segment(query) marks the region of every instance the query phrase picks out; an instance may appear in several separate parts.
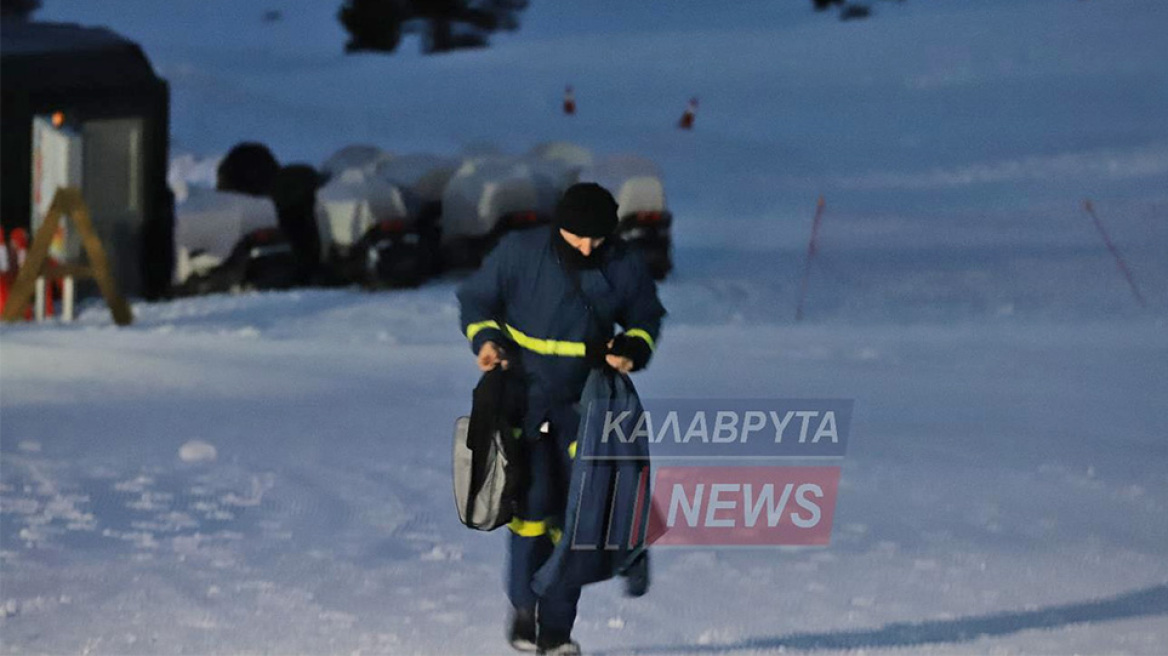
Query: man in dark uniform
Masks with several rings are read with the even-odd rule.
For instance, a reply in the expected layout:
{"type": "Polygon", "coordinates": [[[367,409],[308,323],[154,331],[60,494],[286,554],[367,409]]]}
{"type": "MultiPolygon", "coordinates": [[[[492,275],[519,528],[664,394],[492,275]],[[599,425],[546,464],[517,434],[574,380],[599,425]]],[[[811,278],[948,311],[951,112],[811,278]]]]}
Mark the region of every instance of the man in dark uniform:
{"type": "Polygon", "coordinates": [[[462,327],[483,372],[498,366],[518,368],[527,389],[523,427],[530,465],[529,484],[518,515],[511,523],[508,595],[513,609],[508,636],[515,649],[551,654],[579,654],[579,647],[570,637],[580,592],[579,587],[537,596],[531,588],[532,576],[548,558],[560,538],[580,412],[578,402],[591,368],[607,366],[625,373],[645,368],[654,350],[665,311],[658,299],[655,282],[638,253],[613,235],[618,223],[617,205],[610,193],[598,185],[588,183],[571,186],[557,205],[553,225],[509,234],[497,245],[479,270],[458,289],[462,327]],[[614,324],[619,324],[625,331],[614,335],[614,324]]]}

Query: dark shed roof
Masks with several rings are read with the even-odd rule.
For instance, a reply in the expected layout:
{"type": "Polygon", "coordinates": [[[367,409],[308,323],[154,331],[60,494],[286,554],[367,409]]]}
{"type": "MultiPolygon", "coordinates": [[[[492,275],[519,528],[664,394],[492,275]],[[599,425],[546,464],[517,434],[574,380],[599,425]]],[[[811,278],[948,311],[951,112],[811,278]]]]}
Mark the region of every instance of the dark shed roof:
{"type": "Polygon", "coordinates": [[[136,44],[104,28],[83,27],[73,24],[32,22],[5,20],[0,23],[0,56],[4,91],[15,90],[30,93],[49,89],[59,92],[72,89],[123,88],[155,84],[159,81],[146,57],[136,44]]]}

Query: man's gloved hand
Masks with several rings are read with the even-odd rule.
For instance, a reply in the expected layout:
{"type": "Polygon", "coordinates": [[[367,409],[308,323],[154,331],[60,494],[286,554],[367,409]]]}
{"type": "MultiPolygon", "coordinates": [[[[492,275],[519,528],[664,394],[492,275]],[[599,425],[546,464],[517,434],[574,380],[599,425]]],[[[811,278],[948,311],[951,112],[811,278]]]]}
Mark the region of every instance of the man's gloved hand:
{"type": "Polygon", "coordinates": [[[606,363],[606,358],[609,352],[609,344],[602,341],[596,341],[585,343],[585,362],[591,368],[602,368],[606,363]]]}
{"type": "Polygon", "coordinates": [[[634,366],[633,362],[630,358],[614,354],[610,352],[605,356],[605,361],[608,366],[621,373],[627,374],[633,371],[634,366]]]}
{"type": "Polygon", "coordinates": [[[648,344],[644,340],[622,333],[613,338],[609,343],[606,359],[609,366],[623,373],[640,370],[646,366],[651,355],[651,350],[648,344]]]}
{"type": "Polygon", "coordinates": [[[634,363],[630,358],[613,353],[612,348],[614,340],[606,342],[594,342],[586,343],[585,360],[590,368],[600,368],[607,366],[622,373],[628,373],[633,370],[634,363]]]}

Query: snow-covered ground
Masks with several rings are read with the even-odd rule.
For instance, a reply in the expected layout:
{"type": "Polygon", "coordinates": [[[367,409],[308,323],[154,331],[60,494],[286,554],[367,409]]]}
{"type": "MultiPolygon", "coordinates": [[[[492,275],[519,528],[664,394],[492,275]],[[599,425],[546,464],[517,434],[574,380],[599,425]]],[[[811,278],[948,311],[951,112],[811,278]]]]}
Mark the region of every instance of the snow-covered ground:
{"type": "MultiPolygon", "coordinates": [[[[869,22],[842,24],[800,2],[534,2],[519,33],[499,36],[490,50],[423,59],[408,40],[398,55],[345,57],[333,2],[47,0],[40,17],[108,25],[138,40],[172,86],[174,149],[212,156],[245,139],[267,141],[282,160],[318,162],[342,144],[368,140],[395,152],[453,152],[487,143],[515,153],[546,139],[573,139],[602,153],[637,152],[661,161],[678,227],[677,273],[661,289],[671,315],[655,364],[636,379],[643,395],[659,397],[849,397],[857,403],[830,548],[805,550],[660,550],[649,596],[627,601],[611,583],[586,590],[576,636],[590,653],[1165,653],[1168,645],[1168,128],[1168,7],[1154,0],[879,3],[869,22]],[[806,322],[792,322],[809,220],[819,193],[828,199],[819,262],[813,269],[806,322]],[[1139,309],[1079,204],[1089,195],[1125,255],[1149,305],[1139,309]],[[672,127],[691,94],[702,98],[695,132],[672,127]],[[574,83],[581,114],[558,116],[559,93],[574,83]],[[259,17],[277,5],[285,20],[267,25],[259,17]]],[[[0,334],[0,647],[3,653],[503,653],[502,535],[472,534],[458,524],[450,495],[449,436],[454,417],[466,411],[476,374],[458,327],[453,278],[410,291],[309,290],[135,305],[136,325],[118,330],[98,305],[89,305],[75,325],[5,326],[0,334]]]]}

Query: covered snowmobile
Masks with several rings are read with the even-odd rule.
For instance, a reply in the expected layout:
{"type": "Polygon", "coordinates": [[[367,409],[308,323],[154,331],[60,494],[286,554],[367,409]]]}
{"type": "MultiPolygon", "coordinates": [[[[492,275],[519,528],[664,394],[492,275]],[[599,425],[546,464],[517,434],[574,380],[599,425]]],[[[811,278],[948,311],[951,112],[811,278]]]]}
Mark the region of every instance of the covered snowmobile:
{"type": "Polygon", "coordinates": [[[561,192],[579,181],[580,172],[593,165],[594,158],[590,150],[576,144],[564,141],[553,141],[539,144],[532,148],[528,155],[528,159],[538,163],[542,171],[553,177],[556,185],[561,192]]]}
{"type": "Polygon", "coordinates": [[[351,144],[340,149],[327,158],[321,165],[320,169],[323,175],[329,178],[334,178],[352,169],[358,169],[368,174],[373,172],[379,164],[393,158],[389,153],[375,146],[367,144],[351,144]]]}
{"type": "Polygon", "coordinates": [[[619,224],[618,233],[622,238],[638,247],[655,278],[663,279],[672,268],[671,251],[672,214],[668,211],[660,171],[652,161],[632,155],[622,155],[603,159],[581,170],[580,181],[596,182],[611,191],[618,204],[619,224]]]}
{"type": "Polygon", "coordinates": [[[410,154],[395,157],[381,162],[375,167],[375,176],[400,187],[406,190],[423,203],[441,203],[444,189],[460,167],[460,163],[457,159],[427,154],[410,154]]]}
{"type": "Polygon", "coordinates": [[[468,158],[450,180],[443,194],[442,235],[443,260],[449,268],[472,268],[477,266],[504,233],[546,223],[550,220],[561,189],[554,168],[540,161],[498,156],[468,158]]]}
{"type": "Polygon", "coordinates": [[[560,162],[569,167],[579,170],[592,165],[595,158],[589,149],[567,141],[553,141],[538,144],[531,149],[530,156],[537,159],[560,162]]]}
{"type": "Polygon", "coordinates": [[[430,257],[423,245],[415,216],[408,211],[405,196],[400,188],[362,169],[350,168],[329,180],[318,192],[318,200],[323,208],[320,240],[327,254],[326,262],[342,279],[370,286],[418,285],[433,268],[430,257]]]}
{"type": "Polygon", "coordinates": [[[184,200],[176,205],[175,242],[177,257],[175,292],[180,295],[190,295],[251,289],[282,289],[296,285],[296,259],[288,242],[280,230],[275,205],[270,199],[233,192],[189,187],[184,200]]]}

